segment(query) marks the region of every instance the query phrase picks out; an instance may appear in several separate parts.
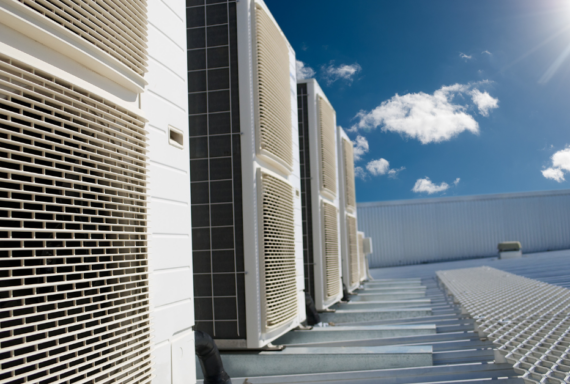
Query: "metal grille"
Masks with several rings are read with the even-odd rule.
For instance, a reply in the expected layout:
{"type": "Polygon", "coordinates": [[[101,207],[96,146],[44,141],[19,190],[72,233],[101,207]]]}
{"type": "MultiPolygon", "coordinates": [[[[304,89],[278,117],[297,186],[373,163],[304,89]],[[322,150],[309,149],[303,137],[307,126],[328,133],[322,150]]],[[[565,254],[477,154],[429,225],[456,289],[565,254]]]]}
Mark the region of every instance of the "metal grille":
{"type": "Polygon", "coordinates": [[[364,250],[364,236],[362,233],[358,233],[358,251],[360,263],[360,280],[362,280],[366,279],[366,262],[364,250]]]}
{"type": "Polygon", "coordinates": [[[462,311],[468,313],[476,322],[477,330],[498,345],[498,351],[509,363],[513,364],[515,370],[528,383],[569,383],[570,376],[570,290],[487,267],[479,267],[441,272],[437,272],[438,277],[448,290],[461,305],[462,311]]]}
{"type": "Polygon", "coordinates": [[[293,188],[287,183],[267,174],[261,172],[261,184],[263,225],[263,233],[261,234],[263,239],[265,299],[266,305],[266,327],[270,328],[280,325],[297,316],[296,268],[295,255],[294,214],[293,188]]]}
{"type": "Polygon", "coordinates": [[[326,100],[319,96],[318,101],[319,112],[320,144],[321,166],[321,189],[328,191],[334,196],[336,196],[337,189],[336,185],[337,163],[335,145],[335,112],[331,105],[326,100]]]}
{"type": "Polygon", "coordinates": [[[325,280],[325,290],[327,298],[338,295],[341,291],[341,282],[339,258],[338,227],[338,213],[336,207],[323,201],[322,204],[324,241],[325,280]]]}
{"type": "Polygon", "coordinates": [[[274,156],[290,168],[293,166],[291,107],[291,95],[289,61],[289,51],[287,41],[273,20],[261,6],[256,6],[256,52],[257,60],[258,124],[260,144],[262,150],[274,156]]]}
{"type": "Polygon", "coordinates": [[[353,147],[352,143],[348,139],[343,138],[343,147],[344,167],[345,181],[344,179],[345,187],[345,199],[346,209],[350,212],[355,212],[356,206],[355,189],[354,170],[353,147]]]}
{"type": "Polygon", "coordinates": [[[357,238],[357,233],[356,218],[346,215],[346,223],[348,242],[349,251],[350,279],[351,285],[358,283],[360,281],[359,264],[360,262],[358,253],[357,238]]]}
{"type": "Polygon", "coordinates": [[[205,0],[187,1],[186,15],[187,29],[188,87],[188,100],[190,143],[190,162],[193,265],[196,328],[209,334],[216,339],[241,340],[246,338],[245,285],[243,234],[242,177],[239,102],[239,85],[236,0],[218,1],[211,5],[205,5],[205,0]]]}
{"type": "Polygon", "coordinates": [[[120,0],[116,1],[100,0],[89,1],[83,0],[11,0],[21,3],[39,13],[69,31],[73,32],[110,55],[141,76],[147,71],[147,4],[145,0],[120,0]]]}
{"type": "Polygon", "coordinates": [[[0,383],[72,382],[77,383],[148,383],[151,377],[149,324],[146,179],[146,132],[141,118],[73,85],[0,54],[0,238],[0,383]]]}

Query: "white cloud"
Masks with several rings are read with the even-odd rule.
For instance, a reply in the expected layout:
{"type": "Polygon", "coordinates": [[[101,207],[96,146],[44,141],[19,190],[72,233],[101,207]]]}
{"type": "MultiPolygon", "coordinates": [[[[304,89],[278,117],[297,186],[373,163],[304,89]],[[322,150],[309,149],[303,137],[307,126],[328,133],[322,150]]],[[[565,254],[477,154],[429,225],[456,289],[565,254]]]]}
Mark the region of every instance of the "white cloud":
{"type": "Polygon", "coordinates": [[[362,70],[361,66],[357,63],[350,65],[343,64],[338,66],[334,66],[334,62],[332,62],[327,66],[323,66],[322,71],[324,72],[324,76],[328,84],[330,85],[338,80],[342,79],[352,83],[356,75],[362,70]]]}
{"type": "Polygon", "coordinates": [[[354,147],[354,152],[353,150],[354,157],[354,161],[358,161],[362,159],[362,155],[363,157],[369,150],[369,144],[366,138],[362,136],[359,135],[353,143],[354,147]]]}
{"type": "Polygon", "coordinates": [[[470,93],[473,102],[477,107],[481,115],[487,117],[489,116],[489,112],[490,110],[498,108],[498,104],[499,100],[497,98],[493,98],[488,92],[482,92],[477,89],[473,89],[470,93]]]}
{"type": "Polygon", "coordinates": [[[453,184],[456,186],[459,184],[461,179],[459,178],[457,178],[454,182],[453,184]]]}
{"type": "Polygon", "coordinates": [[[360,178],[362,180],[366,180],[368,177],[368,175],[365,170],[361,167],[355,167],[354,172],[355,170],[355,176],[356,178],[360,178]]]}
{"type": "Polygon", "coordinates": [[[397,169],[390,169],[388,172],[388,177],[392,178],[396,178],[398,173],[406,169],[406,168],[402,166],[403,167],[401,167],[397,169]]]}
{"type": "Polygon", "coordinates": [[[296,74],[297,80],[309,79],[310,78],[314,77],[316,73],[312,68],[305,65],[302,61],[296,60],[296,74]]]}
{"type": "Polygon", "coordinates": [[[417,139],[424,144],[441,142],[450,140],[466,130],[474,134],[479,134],[479,126],[477,122],[467,111],[468,106],[454,103],[454,97],[464,94],[470,95],[482,115],[498,107],[498,100],[491,97],[487,92],[483,93],[478,90],[478,86],[490,83],[487,81],[467,84],[457,84],[450,86],[443,86],[432,95],[421,92],[408,94],[401,96],[397,94],[371,111],[360,111],[356,116],[358,122],[349,130],[355,132],[359,129],[372,129],[380,127],[384,131],[395,132],[411,138],[417,139]]]}
{"type": "Polygon", "coordinates": [[[570,171],[570,145],[564,149],[557,152],[551,157],[552,163],[552,167],[550,167],[541,171],[545,178],[554,180],[560,183],[560,182],[565,181],[564,173],[570,171]]]}
{"type": "Polygon", "coordinates": [[[472,56],[471,55],[467,55],[463,53],[460,53],[460,58],[468,60],[472,59],[472,56]]]}
{"type": "Polygon", "coordinates": [[[381,158],[381,159],[370,161],[366,166],[366,168],[372,175],[377,176],[386,174],[389,170],[389,162],[385,159],[381,158]]]}
{"type": "Polygon", "coordinates": [[[483,54],[492,55],[492,53],[490,51],[486,50],[481,53],[483,54]]]}
{"type": "Polygon", "coordinates": [[[431,195],[432,194],[444,191],[450,188],[448,184],[444,182],[438,185],[433,183],[427,176],[426,178],[417,180],[412,190],[413,192],[417,193],[421,193],[425,192],[431,195]]]}

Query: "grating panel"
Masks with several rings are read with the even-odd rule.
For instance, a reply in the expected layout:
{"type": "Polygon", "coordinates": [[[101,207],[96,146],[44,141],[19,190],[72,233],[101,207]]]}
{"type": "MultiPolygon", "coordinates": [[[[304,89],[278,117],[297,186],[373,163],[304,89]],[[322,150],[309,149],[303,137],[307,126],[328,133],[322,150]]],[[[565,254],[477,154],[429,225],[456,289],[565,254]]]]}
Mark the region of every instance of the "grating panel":
{"type": "Polygon", "coordinates": [[[322,204],[324,238],[325,274],[325,287],[326,297],[329,298],[337,295],[342,291],[341,282],[339,258],[339,254],[337,208],[330,204],[323,201],[322,204]]]}
{"type": "Polygon", "coordinates": [[[261,235],[263,240],[265,297],[266,307],[266,327],[270,328],[280,325],[296,317],[297,310],[296,273],[294,220],[294,199],[292,186],[277,178],[261,172],[261,180],[260,184],[262,200],[263,231],[261,235]]]}
{"type": "Polygon", "coordinates": [[[528,383],[569,383],[570,376],[570,290],[487,267],[479,267],[441,272],[437,272],[439,279],[461,305],[462,310],[476,320],[478,330],[490,339],[498,348],[499,353],[514,366],[515,371],[528,383]]]}
{"type": "Polygon", "coordinates": [[[151,379],[148,286],[146,175],[146,135],[142,118],[72,85],[0,54],[0,254],[0,383],[72,382],[81,383],[148,383],[151,379]]]}
{"type": "Polygon", "coordinates": [[[343,137],[343,157],[345,180],[345,199],[346,209],[350,212],[355,212],[356,206],[355,189],[354,170],[353,147],[353,143],[343,137]]]}
{"type": "Polygon", "coordinates": [[[360,280],[362,280],[366,279],[366,260],[364,250],[364,235],[360,233],[358,233],[358,251],[360,263],[360,280]]]}
{"type": "Polygon", "coordinates": [[[117,1],[101,0],[88,1],[84,0],[11,0],[21,3],[46,17],[53,22],[81,37],[113,57],[141,76],[147,71],[147,4],[145,0],[121,0],[117,1]]]}
{"type": "Polygon", "coordinates": [[[337,189],[336,185],[337,163],[335,147],[335,112],[331,105],[326,100],[321,97],[318,98],[319,118],[320,148],[321,162],[321,190],[329,191],[334,196],[336,196],[337,189]]]}
{"type": "Polygon", "coordinates": [[[258,134],[262,151],[267,152],[278,159],[291,169],[293,165],[291,106],[291,96],[289,62],[289,51],[287,41],[273,20],[261,6],[256,6],[256,41],[258,109],[258,134]]]}
{"type": "Polygon", "coordinates": [[[357,241],[357,231],[356,218],[346,215],[346,224],[348,240],[349,251],[350,279],[351,285],[358,283],[360,281],[359,266],[360,261],[359,259],[357,241]]]}

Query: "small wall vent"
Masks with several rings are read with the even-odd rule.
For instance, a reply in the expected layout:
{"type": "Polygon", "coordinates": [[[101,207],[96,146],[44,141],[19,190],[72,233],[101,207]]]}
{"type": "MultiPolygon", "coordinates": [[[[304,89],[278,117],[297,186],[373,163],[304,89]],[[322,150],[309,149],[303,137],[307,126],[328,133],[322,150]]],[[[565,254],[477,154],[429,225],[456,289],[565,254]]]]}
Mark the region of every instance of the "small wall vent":
{"type": "Polygon", "coordinates": [[[326,284],[325,290],[327,298],[338,295],[341,291],[341,282],[339,258],[339,243],[338,220],[337,208],[333,205],[323,201],[322,204],[324,241],[326,284]]]}
{"type": "Polygon", "coordinates": [[[354,169],[353,149],[353,145],[351,141],[343,138],[343,149],[344,169],[345,179],[344,181],[345,185],[345,189],[346,209],[351,212],[355,212],[356,207],[355,192],[354,169]]]}
{"type": "Polygon", "coordinates": [[[293,167],[292,127],[291,116],[291,90],[289,65],[290,61],[287,41],[273,20],[262,7],[258,6],[256,10],[256,44],[257,66],[258,117],[258,136],[261,152],[281,162],[289,169],[293,167]]]}
{"type": "Polygon", "coordinates": [[[264,260],[265,309],[266,328],[274,328],[292,319],[297,316],[297,295],[296,272],[293,188],[285,182],[273,176],[259,171],[260,181],[261,201],[262,205],[261,210],[263,226],[262,240],[264,260]]]}
{"type": "Polygon", "coordinates": [[[151,378],[147,240],[146,135],[141,118],[71,84],[0,55],[0,257],[0,383],[148,383],[151,378]]]}
{"type": "Polygon", "coordinates": [[[346,223],[348,234],[349,255],[350,275],[350,279],[351,285],[358,283],[360,280],[359,266],[360,262],[358,253],[357,238],[357,231],[356,218],[348,215],[346,217],[346,223]]]}
{"type": "Polygon", "coordinates": [[[333,197],[336,196],[337,188],[336,184],[337,164],[335,145],[335,111],[327,101],[321,97],[318,98],[319,118],[320,144],[321,166],[321,189],[329,192],[333,197]]]}

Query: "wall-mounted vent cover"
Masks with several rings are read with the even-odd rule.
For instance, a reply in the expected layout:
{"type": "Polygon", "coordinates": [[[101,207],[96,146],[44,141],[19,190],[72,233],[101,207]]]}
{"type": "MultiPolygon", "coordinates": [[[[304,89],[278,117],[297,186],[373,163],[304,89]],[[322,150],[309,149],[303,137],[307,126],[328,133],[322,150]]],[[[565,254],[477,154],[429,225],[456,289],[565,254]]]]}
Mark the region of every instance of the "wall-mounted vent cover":
{"type": "Polygon", "coordinates": [[[272,19],[262,7],[258,6],[256,10],[256,40],[258,107],[258,135],[261,151],[285,164],[288,168],[292,168],[293,164],[291,106],[291,93],[289,63],[289,51],[286,39],[272,19]]]}
{"type": "Polygon", "coordinates": [[[275,177],[260,171],[262,204],[262,221],[263,227],[262,231],[265,294],[266,311],[265,315],[267,328],[273,328],[293,319],[297,316],[296,266],[295,253],[294,214],[293,189],[289,184],[275,177]]]}
{"type": "Polygon", "coordinates": [[[338,295],[341,291],[341,282],[339,258],[338,226],[337,215],[337,207],[323,201],[322,204],[324,238],[325,273],[326,285],[325,290],[327,298],[338,295]]]}
{"type": "Polygon", "coordinates": [[[367,275],[366,274],[366,260],[364,250],[364,236],[362,233],[358,233],[358,251],[360,262],[360,278],[361,280],[366,279],[367,275]]]}
{"type": "Polygon", "coordinates": [[[351,285],[360,282],[359,265],[360,261],[359,259],[357,241],[357,231],[356,218],[348,215],[346,217],[346,223],[348,239],[349,253],[350,275],[350,279],[351,285]]]}
{"type": "Polygon", "coordinates": [[[326,190],[334,196],[336,196],[337,189],[336,185],[337,163],[335,147],[335,111],[327,101],[321,97],[318,98],[319,118],[320,142],[321,168],[321,190],[326,190]]]}
{"type": "Polygon", "coordinates": [[[73,32],[113,57],[141,76],[147,71],[147,2],[143,0],[118,0],[114,1],[96,0],[91,1],[83,0],[16,0],[39,13],[69,31],[73,32]]]}
{"type": "Polygon", "coordinates": [[[0,383],[148,383],[151,377],[147,250],[146,136],[142,119],[100,98],[61,80],[0,55],[0,330],[0,383]]]}
{"type": "Polygon", "coordinates": [[[354,169],[353,149],[353,145],[351,141],[343,138],[343,161],[344,165],[345,181],[344,179],[345,187],[345,196],[346,206],[347,210],[351,212],[355,212],[356,207],[355,192],[354,169]]]}

